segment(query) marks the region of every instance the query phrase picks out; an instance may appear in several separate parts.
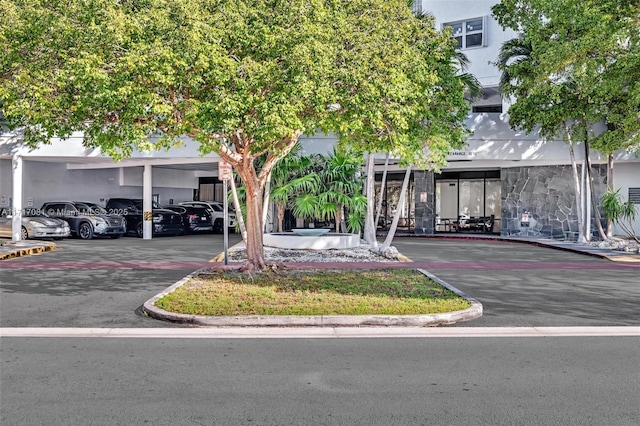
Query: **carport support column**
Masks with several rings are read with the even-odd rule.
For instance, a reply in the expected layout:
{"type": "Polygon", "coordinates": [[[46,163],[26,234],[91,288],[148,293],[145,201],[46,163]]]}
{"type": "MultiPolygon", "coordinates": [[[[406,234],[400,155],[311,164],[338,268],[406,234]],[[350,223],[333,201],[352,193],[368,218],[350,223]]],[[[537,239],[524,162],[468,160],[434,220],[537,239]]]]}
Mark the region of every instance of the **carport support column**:
{"type": "Polygon", "coordinates": [[[153,224],[152,219],[153,202],[152,195],[152,165],[148,164],[145,164],[143,174],[143,239],[152,239],[153,224]]]}
{"type": "Polygon", "coordinates": [[[23,190],[23,157],[17,154],[13,156],[12,163],[12,181],[13,185],[12,196],[12,241],[21,241],[22,216],[23,204],[22,198],[23,190]]]}

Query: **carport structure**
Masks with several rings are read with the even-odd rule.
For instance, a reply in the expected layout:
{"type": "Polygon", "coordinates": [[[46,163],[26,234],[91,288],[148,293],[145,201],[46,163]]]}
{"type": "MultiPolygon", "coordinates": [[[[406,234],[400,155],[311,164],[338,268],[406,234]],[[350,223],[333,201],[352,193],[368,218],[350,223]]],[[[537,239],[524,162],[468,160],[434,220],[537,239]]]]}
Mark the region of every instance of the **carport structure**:
{"type": "MultiPolygon", "coordinates": [[[[180,139],[180,143],[168,150],[148,152],[134,151],[130,157],[117,162],[97,148],[84,147],[82,133],[77,133],[66,139],[53,138],[50,143],[36,148],[30,148],[24,144],[21,131],[0,131],[0,209],[8,209],[13,213],[12,224],[13,241],[20,241],[21,216],[25,208],[37,208],[54,196],[68,200],[73,197],[79,201],[90,201],[102,205],[106,198],[115,197],[142,198],[144,212],[143,239],[152,239],[152,209],[155,192],[160,187],[166,199],[180,201],[193,200],[195,191],[200,189],[200,180],[218,179],[218,164],[221,158],[215,153],[200,155],[198,141],[185,137],[180,139]]],[[[304,155],[330,152],[336,140],[334,134],[302,136],[300,142],[304,155]]]]}
{"type": "Polygon", "coordinates": [[[160,184],[185,190],[191,194],[197,188],[199,177],[217,177],[217,166],[220,159],[216,153],[201,155],[198,150],[199,142],[186,138],[182,139],[180,144],[169,150],[149,153],[134,151],[130,157],[117,162],[110,157],[102,154],[100,149],[84,147],[81,133],[66,139],[52,139],[50,144],[32,148],[25,146],[20,132],[0,132],[0,175],[2,183],[0,187],[0,208],[9,209],[12,214],[12,240],[18,242],[21,238],[21,219],[24,208],[37,208],[43,203],[34,203],[45,195],[24,197],[24,193],[48,194],[67,199],[81,195],[83,191],[65,190],[60,187],[74,179],[73,171],[96,171],[101,170],[108,171],[91,179],[91,172],[76,174],[83,185],[90,186],[106,176],[106,181],[97,184],[97,188],[89,189],[83,193],[98,195],[97,191],[110,192],[110,196],[123,195],[114,193],[118,187],[129,187],[142,186],[142,193],[144,216],[143,239],[152,239],[152,215],[154,179],[154,168],[158,171],[160,184]],[[30,170],[26,170],[28,163],[37,164],[30,170]],[[61,168],[71,173],[66,177],[61,168]],[[42,169],[49,169],[51,176],[47,176],[47,171],[42,169]]]}

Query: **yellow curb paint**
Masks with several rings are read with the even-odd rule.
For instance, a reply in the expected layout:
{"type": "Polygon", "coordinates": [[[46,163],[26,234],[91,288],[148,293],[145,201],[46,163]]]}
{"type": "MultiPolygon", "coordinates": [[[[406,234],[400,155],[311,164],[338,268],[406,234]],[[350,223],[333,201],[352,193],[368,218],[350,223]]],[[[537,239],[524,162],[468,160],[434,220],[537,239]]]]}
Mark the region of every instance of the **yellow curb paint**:
{"type": "Polygon", "coordinates": [[[29,248],[20,248],[14,249],[6,253],[0,254],[0,260],[6,260],[24,256],[39,254],[47,251],[51,251],[56,249],[55,245],[46,244],[48,245],[29,248]]]}
{"type": "Polygon", "coordinates": [[[626,256],[606,256],[607,259],[611,261],[618,262],[625,262],[634,263],[632,262],[640,263],[640,256],[634,255],[628,255],[626,256]]]}

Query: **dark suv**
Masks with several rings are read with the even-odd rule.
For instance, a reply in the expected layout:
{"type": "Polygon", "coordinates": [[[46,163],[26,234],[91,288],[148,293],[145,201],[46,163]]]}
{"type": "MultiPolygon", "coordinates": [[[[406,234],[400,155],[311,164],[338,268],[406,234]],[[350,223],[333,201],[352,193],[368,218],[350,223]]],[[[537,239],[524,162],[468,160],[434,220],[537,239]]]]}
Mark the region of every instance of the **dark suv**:
{"type": "Polygon", "coordinates": [[[199,207],[184,206],[178,205],[165,205],[163,208],[177,212],[181,215],[184,229],[186,233],[207,232],[213,232],[212,218],[207,209],[199,207]]]}
{"type": "Polygon", "coordinates": [[[103,208],[96,204],[88,202],[65,201],[63,202],[48,202],[44,203],[40,210],[44,213],[51,217],[62,219],[68,222],[72,235],[76,236],[82,239],[91,239],[95,236],[109,236],[112,238],[120,238],[126,231],[124,218],[119,215],[110,214],[103,208]]]}
{"type": "MultiPolygon", "coordinates": [[[[112,198],[107,201],[106,208],[107,212],[124,216],[126,223],[126,231],[141,237],[143,236],[143,199],[117,198],[112,198]]],[[[178,235],[184,233],[181,215],[176,212],[162,208],[154,202],[152,210],[153,235],[178,235]]]]}

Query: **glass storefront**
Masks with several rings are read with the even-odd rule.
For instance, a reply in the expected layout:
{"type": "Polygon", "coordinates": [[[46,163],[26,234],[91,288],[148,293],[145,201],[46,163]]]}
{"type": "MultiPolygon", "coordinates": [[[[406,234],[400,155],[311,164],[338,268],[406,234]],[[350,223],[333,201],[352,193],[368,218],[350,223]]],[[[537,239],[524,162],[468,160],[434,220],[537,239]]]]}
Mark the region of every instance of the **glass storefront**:
{"type": "MultiPolygon", "coordinates": [[[[413,172],[404,196],[404,203],[400,204],[404,172],[392,172],[388,174],[384,190],[381,194],[381,173],[376,173],[374,209],[377,208],[380,197],[382,196],[381,210],[377,226],[378,231],[388,231],[398,208],[400,215],[396,232],[413,234],[416,230],[415,210],[417,201],[430,204],[429,210],[435,208],[435,232],[467,232],[500,233],[501,209],[501,185],[500,170],[480,171],[445,172],[435,175],[435,186],[430,186],[429,194],[422,189],[417,200],[413,172]],[[435,188],[435,197],[431,197],[435,188]]],[[[218,201],[222,200],[222,183],[215,178],[201,178],[197,198],[218,201]]],[[[294,225],[290,211],[285,221],[285,229],[291,229],[294,225]]],[[[433,232],[433,221],[430,228],[420,228],[423,224],[418,226],[423,233],[425,229],[431,229],[426,233],[433,232]]]]}
{"type": "Polygon", "coordinates": [[[446,172],[436,176],[436,232],[484,232],[489,233],[500,232],[501,190],[500,170],[490,171],[446,172]]]}

